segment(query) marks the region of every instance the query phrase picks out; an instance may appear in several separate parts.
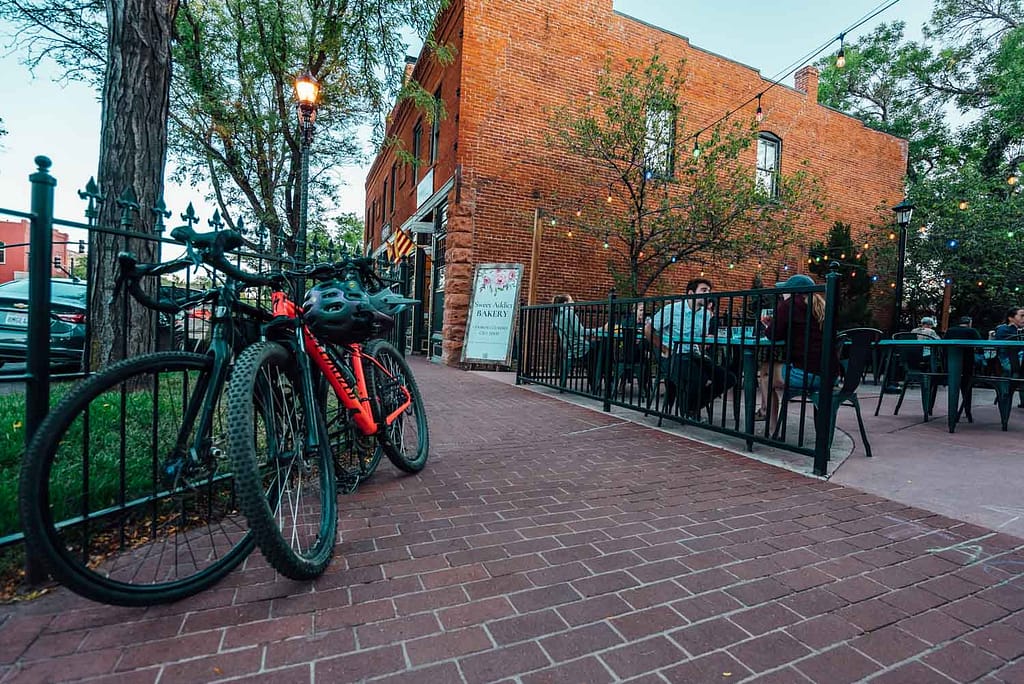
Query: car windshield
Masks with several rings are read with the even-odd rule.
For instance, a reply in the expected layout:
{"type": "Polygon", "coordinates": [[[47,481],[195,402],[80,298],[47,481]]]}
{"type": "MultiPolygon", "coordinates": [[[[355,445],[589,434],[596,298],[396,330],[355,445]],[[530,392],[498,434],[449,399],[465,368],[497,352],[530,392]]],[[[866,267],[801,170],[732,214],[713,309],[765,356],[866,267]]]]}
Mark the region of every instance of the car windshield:
{"type": "MultiPolygon", "coordinates": [[[[84,282],[52,281],[51,286],[52,290],[51,299],[76,300],[84,305],[86,301],[86,287],[84,282]]],[[[29,279],[21,279],[0,285],[0,296],[29,300],[29,279]]]]}

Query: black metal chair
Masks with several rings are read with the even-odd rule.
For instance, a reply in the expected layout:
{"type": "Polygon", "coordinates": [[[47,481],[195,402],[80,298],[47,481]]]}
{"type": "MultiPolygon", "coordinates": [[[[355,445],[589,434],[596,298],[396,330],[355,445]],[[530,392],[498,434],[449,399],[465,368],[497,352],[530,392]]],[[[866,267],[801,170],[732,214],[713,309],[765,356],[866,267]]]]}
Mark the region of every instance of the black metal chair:
{"type": "MultiPolygon", "coordinates": [[[[940,348],[914,347],[898,347],[897,352],[903,376],[897,401],[893,415],[898,415],[909,386],[916,383],[920,386],[923,416],[925,423],[932,414],[939,386],[945,384],[947,376],[945,371],[940,348]]],[[[900,332],[893,335],[893,340],[918,340],[922,337],[913,332],[900,332]]],[[[880,399],[884,396],[884,392],[880,394],[880,399]]]]}
{"type": "MultiPolygon", "coordinates": [[[[872,456],[857,394],[858,388],[871,355],[882,335],[880,330],[867,328],[846,330],[837,336],[835,344],[839,345],[845,356],[841,361],[843,372],[843,381],[841,386],[832,389],[832,408],[828,426],[829,444],[833,441],[838,409],[845,404],[854,408],[866,457],[872,456]]],[[[783,395],[780,407],[780,414],[773,437],[777,438],[785,423],[785,413],[788,403],[793,399],[799,397],[811,402],[817,416],[823,389],[811,390],[787,387],[783,395]]]]}
{"type": "MultiPolygon", "coordinates": [[[[959,411],[967,413],[970,421],[970,397],[974,386],[983,385],[996,391],[996,402],[999,408],[1002,431],[1007,431],[1009,418],[1012,410],[1014,393],[1024,393],[1024,373],[1019,353],[1015,350],[1011,349],[1007,355],[1008,367],[999,375],[980,375],[976,374],[972,377],[970,386],[959,411]]],[[[1010,339],[1024,341],[1024,335],[1017,335],[1010,339]]]]}

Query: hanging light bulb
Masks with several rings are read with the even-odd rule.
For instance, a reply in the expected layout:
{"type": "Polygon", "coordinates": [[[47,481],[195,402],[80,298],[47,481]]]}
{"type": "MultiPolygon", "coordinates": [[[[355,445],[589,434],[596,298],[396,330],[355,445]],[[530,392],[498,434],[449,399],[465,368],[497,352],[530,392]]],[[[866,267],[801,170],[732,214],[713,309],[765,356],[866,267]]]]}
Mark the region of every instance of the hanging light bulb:
{"type": "Polygon", "coordinates": [[[672,264],[677,262],[677,257],[678,256],[674,255],[673,255],[670,260],[672,264]]]}
{"type": "Polygon", "coordinates": [[[699,145],[699,133],[694,136],[694,140],[693,151],[692,153],[694,158],[695,159],[699,158],[701,152],[699,145]]]}
{"type": "Polygon", "coordinates": [[[573,232],[570,229],[567,233],[567,237],[570,238],[574,237],[573,236],[573,232]]]}
{"type": "Polygon", "coordinates": [[[705,276],[705,272],[706,271],[702,270],[700,272],[700,277],[704,277],[705,276]]]}
{"type": "Polygon", "coordinates": [[[605,249],[609,249],[609,243],[607,239],[608,238],[606,238],[603,244],[603,248],[605,249]]]}
{"type": "Polygon", "coordinates": [[[1011,171],[1007,178],[1007,184],[1011,186],[1017,185],[1019,181],[1019,177],[1015,171],[1011,171]]]}
{"type": "Polygon", "coordinates": [[[842,260],[846,258],[846,254],[845,253],[841,253],[840,258],[842,260]]]}
{"type": "Polygon", "coordinates": [[[729,269],[733,269],[735,268],[735,264],[734,263],[730,263],[728,267],[729,269]]]}
{"type": "Polygon", "coordinates": [[[845,34],[840,34],[839,38],[840,40],[840,47],[838,52],[836,58],[835,66],[840,69],[844,68],[846,64],[846,59],[845,55],[844,42],[845,34]]]}
{"type": "Polygon", "coordinates": [[[759,123],[763,121],[764,115],[761,103],[762,94],[757,94],[757,106],[755,116],[756,121],[759,123]]]}
{"type": "Polygon", "coordinates": [[[789,268],[788,264],[784,265],[783,264],[782,270],[784,271],[788,271],[789,269],[789,268]]]}
{"type": "Polygon", "coordinates": [[[962,211],[966,210],[969,208],[969,204],[967,200],[965,199],[960,199],[958,203],[958,208],[962,211]]]}
{"type": "Polygon", "coordinates": [[[582,209],[579,207],[576,208],[575,214],[577,218],[580,218],[582,214],[582,209]]]}
{"type": "Polygon", "coordinates": [[[889,237],[890,240],[894,240],[896,237],[896,236],[895,232],[890,232],[888,237],[889,237]]]}
{"type": "Polygon", "coordinates": [[[869,243],[865,242],[863,245],[863,247],[865,250],[869,249],[869,243]]]}
{"type": "Polygon", "coordinates": [[[606,202],[609,204],[613,202],[613,197],[610,190],[606,198],[606,202]]]}
{"type": "Polygon", "coordinates": [[[552,227],[556,226],[557,222],[557,219],[554,217],[552,217],[550,221],[550,223],[552,227]]]}
{"type": "Polygon", "coordinates": [[[983,281],[979,280],[977,283],[978,287],[983,287],[983,281]]]}
{"type": "Polygon", "coordinates": [[[813,262],[813,258],[808,258],[807,262],[808,264],[812,264],[813,262]]]}

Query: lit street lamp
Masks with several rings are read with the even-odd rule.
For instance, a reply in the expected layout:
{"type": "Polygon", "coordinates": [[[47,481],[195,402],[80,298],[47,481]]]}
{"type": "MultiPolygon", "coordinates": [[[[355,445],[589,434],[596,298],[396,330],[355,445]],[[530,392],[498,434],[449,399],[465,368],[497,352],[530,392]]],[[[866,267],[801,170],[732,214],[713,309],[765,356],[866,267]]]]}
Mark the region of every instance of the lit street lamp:
{"type": "Polygon", "coordinates": [[[899,233],[894,312],[892,324],[893,331],[897,331],[902,313],[902,304],[904,285],[904,275],[906,255],[907,233],[914,207],[914,205],[905,198],[893,208],[899,233]]]}
{"type": "Polygon", "coordinates": [[[298,233],[296,237],[296,250],[295,257],[297,262],[304,263],[306,256],[309,177],[309,151],[312,141],[320,87],[315,78],[307,71],[295,80],[294,88],[297,105],[301,136],[300,204],[298,233]]]}

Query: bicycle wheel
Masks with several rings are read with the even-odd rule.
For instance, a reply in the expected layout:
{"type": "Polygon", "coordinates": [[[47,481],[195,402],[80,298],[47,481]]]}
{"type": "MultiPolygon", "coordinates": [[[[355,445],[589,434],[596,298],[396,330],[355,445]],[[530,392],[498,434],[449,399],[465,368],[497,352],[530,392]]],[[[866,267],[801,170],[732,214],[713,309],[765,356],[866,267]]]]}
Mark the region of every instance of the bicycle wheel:
{"type": "Polygon", "coordinates": [[[235,502],[233,473],[226,452],[226,409],[220,387],[211,411],[211,431],[197,439],[196,431],[205,403],[205,393],[212,378],[213,359],[202,355],[172,351],[145,355],[122,362],[89,378],[69,393],[39,426],[20,471],[19,505],[29,555],[41,558],[52,576],[80,595],[105,603],[134,606],[171,602],[206,589],[243,561],[253,548],[253,539],[235,502]],[[195,445],[194,458],[187,451],[195,445]]]}
{"type": "Polygon", "coordinates": [[[319,439],[321,445],[314,454],[308,450],[305,401],[298,370],[291,352],[277,342],[260,342],[249,347],[238,357],[228,392],[229,419],[228,434],[229,452],[235,468],[240,505],[248,520],[257,544],[270,564],[283,575],[295,579],[311,579],[322,573],[331,558],[336,534],[337,516],[334,468],[325,437],[319,439]]]}
{"type": "MultiPolygon", "coordinates": [[[[320,369],[314,364],[312,369],[314,378],[314,387],[328,436],[339,488],[350,492],[362,481],[369,478],[378,467],[383,451],[380,445],[373,435],[364,435],[350,418],[350,414],[320,369]]],[[[341,373],[345,373],[350,386],[356,387],[354,376],[349,371],[348,361],[349,351],[339,346],[324,342],[329,356],[341,373]]],[[[373,399],[374,393],[368,376],[368,393],[373,399]]]]}
{"type": "Polygon", "coordinates": [[[378,362],[369,361],[365,364],[368,368],[367,373],[373,376],[372,385],[380,404],[381,412],[380,421],[384,420],[406,403],[406,389],[411,400],[408,406],[387,425],[378,436],[384,452],[396,467],[406,472],[417,473],[426,465],[429,449],[429,437],[427,419],[420,392],[407,362],[394,346],[383,340],[374,340],[367,344],[364,351],[378,362]]]}

